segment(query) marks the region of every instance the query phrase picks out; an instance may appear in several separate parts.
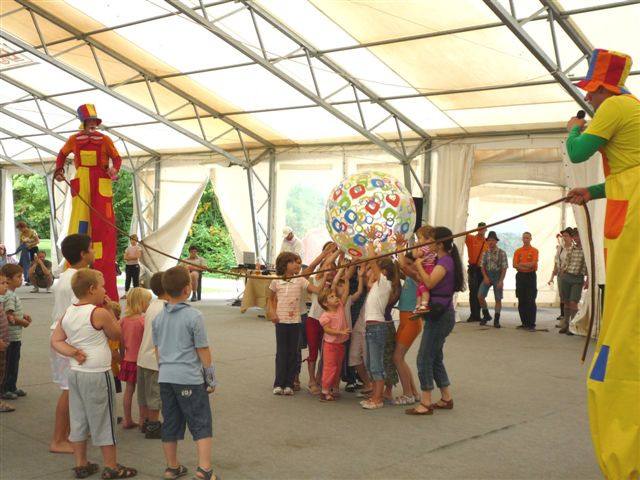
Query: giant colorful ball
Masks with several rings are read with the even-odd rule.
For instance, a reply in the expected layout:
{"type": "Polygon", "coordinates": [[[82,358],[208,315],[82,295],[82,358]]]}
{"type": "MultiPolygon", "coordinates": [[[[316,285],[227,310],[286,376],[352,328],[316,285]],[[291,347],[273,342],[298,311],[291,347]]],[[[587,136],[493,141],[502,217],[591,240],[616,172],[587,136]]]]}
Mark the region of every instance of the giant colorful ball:
{"type": "Polygon", "coordinates": [[[331,192],[327,201],[325,216],[327,229],[334,242],[349,256],[355,258],[364,258],[369,257],[367,232],[370,228],[374,228],[376,236],[373,242],[375,254],[389,253],[396,250],[395,234],[401,233],[407,237],[412,235],[416,219],[416,211],[413,198],[403,184],[393,177],[383,172],[374,171],[354,174],[343,179],[331,192]]]}

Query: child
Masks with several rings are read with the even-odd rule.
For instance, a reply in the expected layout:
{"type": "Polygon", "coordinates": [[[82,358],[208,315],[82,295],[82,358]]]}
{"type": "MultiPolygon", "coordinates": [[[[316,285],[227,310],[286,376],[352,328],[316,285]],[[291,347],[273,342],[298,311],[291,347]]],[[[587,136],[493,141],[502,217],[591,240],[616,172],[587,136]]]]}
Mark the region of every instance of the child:
{"type": "Polygon", "coordinates": [[[212,418],[208,395],[214,391],[216,386],[215,373],[203,318],[200,312],[186,303],[192,293],[190,273],[185,267],[177,266],[166,271],[162,276],[162,285],[169,301],[152,323],[153,342],[156,347],[159,366],[159,381],[164,423],[162,427],[161,436],[167,467],[164,474],[165,478],[176,478],[187,473],[187,469],[177,461],[177,441],[184,438],[185,425],[187,425],[197,446],[198,456],[198,464],[196,478],[211,479],[213,475],[211,460],[212,436],[212,418]]]}
{"type": "Polygon", "coordinates": [[[17,388],[22,334],[22,329],[27,327],[31,324],[32,320],[30,316],[22,312],[22,303],[15,291],[22,283],[22,278],[23,270],[19,265],[7,264],[2,268],[2,272],[7,279],[8,284],[3,303],[9,326],[9,345],[6,350],[6,355],[5,376],[2,385],[2,398],[12,400],[26,396],[26,392],[17,388]]]}
{"type": "MultiPolygon", "coordinates": [[[[119,376],[120,380],[126,383],[123,399],[124,414],[123,429],[130,429],[138,427],[138,423],[133,422],[131,411],[133,395],[135,391],[137,380],[137,360],[144,327],[144,313],[148,307],[152,296],[146,289],[139,287],[134,287],[127,292],[127,304],[125,310],[125,317],[120,320],[122,335],[120,344],[121,366],[119,376]]],[[[144,419],[147,412],[139,412],[140,418],[144,419]]]]}
{"type": "MultiPolygon", "coordinates": [[[[115,392],[117,394],[122,392],[121,382],[119,378],[120,370],[122,359],[120,352],[120,340],[116,339],[108,339],[108,343],[111,353],[112,358],[111,361],[111,370],[114,378],[115,392]]],[[[119,322],[121,315],[121,307],[119,303],[115,301],[109,301],[109,306],[117,322],[119,322]]],[[[123,417],[117,417],[117,423],[121,423],[123,417]]]]}
{"type": "Polygon", "coordinates": [[[320,397],[320,401],[333,401],[339,396],[338,389],[342,364],[345,351],[345,343],[349,338],[351,321],[350,316],[350,308],[353,301],[361,296],[363,288],[363,280],[360,281],[358,291],[350,296],[347,281],[353,273],[353,268],[339,270],[330,290],[325,290],[318,295],[318,302],[325,311],[320,317],[319,321],[324,330],[322,384],[322,391],[320,397]]]}
{"type": "MultiPolygon", "coordinates": [[[[414,253],[414,258],[421,258],[424,270],[429,274],[433,271],[437,257],[436,253],[430,248],[432,244],[419,246],[414,253]]],[[[429,311],[429,301],[430,297],[429,290],[423,282],[419,282],[416,292],[417,299],[415,311],[417,317],[429,311]]],[[[427,242],[433,242],[435,229],[431,226],[425,225],[418,229],[416,233],[418,244],[423,244],[427,242]]]]}
{"type": "MultiPolygon", "coordinates": [[[[3,307],[4,295],[8,288],[7,279],[0,270],[0,385],[4,378],[6,351],[9,344],[8,321],[3,307]]],[[[15,408],[9,404],[0,400],[0,412],[4,413],[15,411],[15,408]]]]}
{"type": "Polygon", "coordinates": [[[51,339],[51,345],[56,351],[71,358],[68,380],[71,427],[69,439],[74,449],[76,478],[84,478],[98,471],[98,465],[87,461],[87,436],[91,435],[93,444],[101,448],[104,465],[102,479],[129,478],[137,474],[137,470],[116,463],[115,416],[115,398],[113,378],[111,371],[111,354],[106,338],[117,339],[121,336],[121,330],[110,308],[105,292],[103,274],[97,271],[85,268],[77,271],[73,276],[71,282],[72,290],[79,301],[69,307],[58,323],[51,339]]]}
{"type": "Polygon", "coordinates": [[[141,429],[147,439],[161,439],[161,423],[158,418],[161,405],[160,393],[158,381],[158,373],[159,367],[152,339],[152,324],[155,318],[163,311],[168,298],[162,286],[162,272],[157,272],[150,278],[150,286],[152,291],[158,298],[151,301],[144,315],[144,329],[137,360],[137,396],[142,422],[141,429]]]}
{"type": "MultiPolygon", "coordinates": [[[[360,403],[364,409],[378,409],[384,406],[383,396],[384,384],[384,349],[388,328],[385,322],[385,312],[389,299],[394,281],[395,269],[393,261],[387,258],[369,262],[370,267],[368,281],[369,293],[365,302],[364,313],[366,325],[365,335],[366,339],[366,365],[373,383],[372,397],[360,403]]],[[[368,250],[371,257],[375,255],[373,241],[378,233],[371,227],[366,233],[369,239],[368,250]]]]}
{"type": "MultiPolygon", "coordinates": [[[[302,277],[288,279],[286,278],[300,274],[302,262],[299,256],[292,252],[281,252],[276,259],[276,274],[285,278],[272,281],[269,286],[269,294],[267,302],[267,310],[270,320],[275,324],[276,332],[276,371],[273,395],[294,395],[294,382],[297,368],[296,361],[301,324],[300,305],[301,298],[304,290],[314,293],[319,293],[321,289],[302,277]]],[[[308,274],[329,254],[334,250],[327,248],[303,273],[308,274]]]]}
{"type": "MultiPolygon", "coordinates": [[[[69,266],[65,271],[61,273],[53,291],[54,295],[54,306],[52,312],[52,323],[50,327],[51,335],[68,307],[77,302],[76,298],[71,287],[71,279],[77,270],[88,267],[94,260],[95,255],[92,246],[91,238],[84,234],[72,234],[65,237],[61,244],[62,253],[69,266]]],[[[50,356],[53,382],[60,386],[61,392],[57,402],[53,436],[48,450],[53,453],[73,453],[72,447],[68,440],[70,430],[69,407],[68,376],[70,367],[69,358],[59,353],[50,347],[50,356]]]]}

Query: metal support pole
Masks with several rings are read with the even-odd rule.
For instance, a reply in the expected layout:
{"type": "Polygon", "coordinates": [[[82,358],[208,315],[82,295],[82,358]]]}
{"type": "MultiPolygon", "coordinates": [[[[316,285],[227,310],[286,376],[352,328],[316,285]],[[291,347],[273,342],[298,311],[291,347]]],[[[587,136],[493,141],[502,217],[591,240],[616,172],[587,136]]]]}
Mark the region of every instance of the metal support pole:
{"type": "Polygon", "coordinates": [[[591,117],[594,112],[590,104],[586,102],[581,92],[573,85],[571,80],[567,77],[535,41],[524,29],[512,15],[500,4],[499,0],[484,0],[484,2],[494,13],[511,31],[569,94],[591,117]]]}
{"type": "Polygon", "coordinates": [[[52,237],[52,243],[51,248],[55,248],[56,254],[56,260],[59,262],[62,258],[62,253],[59,247],[59,234],[56,215],[56,210],[54,192],[52,185],[53,176],[50,174],[46,174],[43,178],[47,188],[49,208],[50,212],[50,226],[52,237]]]}
{"type": "Polygon", "coordinates": [[[269,158],[269,180],[268,184],[269,188],[268,207],[268,221],[267,256],[267,264],[275,264],[274,253],[275,248],[274,239],[276,238],[275,229],[276,195],[277,176],[276,167],[276,155],[274,149],[270,149],[269,158]]]}
{"type": "Polygon", "coordinates": [[[159,226],[159,220],[160,198],[161,176],[161,158],[157,158],[154,167],[154,187],[153,210],[153,230],[156,231],[159,226]]]}
{"type": "Polygon", "coordinates": [[[258,237],[258,221],[256,215],[254,192],[253,179],[252,167],[246,167],[247,175],[248,186],[250,201],[250,207],[251,213],[253,234],[254,240],[254,245],[256,256],[256,260],[261,260],[260,255],[260,251],[258,237]]]}
{"type": "Polygon", "coordinates": [[[432,146],[430,142],[424,154],[423,177],[422,193],[423,191],[423,210],[422,217],[423,223],[427,223],[431,220],[429,215],[430,201],[431,190],[432,172],[432,146]]]}

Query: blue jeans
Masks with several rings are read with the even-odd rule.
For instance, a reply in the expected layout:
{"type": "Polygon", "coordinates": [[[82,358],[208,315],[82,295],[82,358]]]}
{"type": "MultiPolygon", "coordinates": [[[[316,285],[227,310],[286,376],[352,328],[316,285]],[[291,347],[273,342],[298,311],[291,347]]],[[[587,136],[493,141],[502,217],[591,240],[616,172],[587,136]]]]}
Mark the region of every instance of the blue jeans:
{"type": "Polygon", "coordinates": [[[443,349],[446,337],[450,334],[453,329],[455,322],[455,311],[451,308],[446,310],[438,320],[433,320],[427,319],[424,323],[424,327],[417,359],[417,366],[420,385],[422,391],[429,391],[434,389],[434,381],[439,388],[448,387],[450,383],[443,361],[443,349]]]}
{"type": "Polygon", "coordinates": [[[384,349],[387,335],[389,330],[385,322],[378,323],[367,323],[365,332],[366,344],[366,366],[372,380],[384,380],[384,349]]]}

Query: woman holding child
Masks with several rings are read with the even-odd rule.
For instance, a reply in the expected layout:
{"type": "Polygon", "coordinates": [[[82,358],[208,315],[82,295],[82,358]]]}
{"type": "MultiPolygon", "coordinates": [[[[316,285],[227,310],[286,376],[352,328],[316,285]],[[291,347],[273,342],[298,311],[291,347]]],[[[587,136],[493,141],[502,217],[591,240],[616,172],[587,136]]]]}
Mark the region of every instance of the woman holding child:
{"type": "Polygon", "coordinates": [[[452,231],[445,227],[436,227],[434,233],[435,242],[431,248],[436,251],[437,258],[435,266],[430,274],[425,271],[421,259],[416,259],[415,264],[420,278],[430,292],[430,311],[424,322],[424,330],[417,359],[418,374],[422,393],[420,403],[414,408],[404,410],[407,415],[431,415],[435,409],[453,409],[453,401],[449,387],[450,383],[443,361],[443,349],[446,338],[452,331],[455,321],[455,312],[453,308],[453,296],[454,292],[463,290],[464,284],[462,265],[458,251],[451,238],[452,231]],[[433,404],[431,393],[434,388],[434,380],[441,393],[441,399],[433,404]]]}

